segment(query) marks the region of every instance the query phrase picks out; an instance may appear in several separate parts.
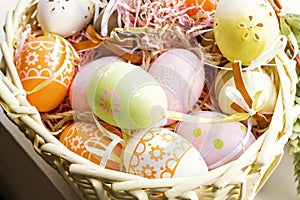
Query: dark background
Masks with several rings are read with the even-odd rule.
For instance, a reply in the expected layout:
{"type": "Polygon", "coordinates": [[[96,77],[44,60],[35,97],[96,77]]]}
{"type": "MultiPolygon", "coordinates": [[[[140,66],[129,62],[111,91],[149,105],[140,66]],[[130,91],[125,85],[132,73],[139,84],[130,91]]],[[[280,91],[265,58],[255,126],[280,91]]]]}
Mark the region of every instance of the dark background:
{"type": "Polygon", "coordinates": [[[34,151],[31,143],[19,129],[3,114],[3,110],[0,108],[0,199],[5,200],[65,200],[70,199],[75,200],[79,199],[70,187],[57,172],[57,171],[52,168],[34,151]]]}

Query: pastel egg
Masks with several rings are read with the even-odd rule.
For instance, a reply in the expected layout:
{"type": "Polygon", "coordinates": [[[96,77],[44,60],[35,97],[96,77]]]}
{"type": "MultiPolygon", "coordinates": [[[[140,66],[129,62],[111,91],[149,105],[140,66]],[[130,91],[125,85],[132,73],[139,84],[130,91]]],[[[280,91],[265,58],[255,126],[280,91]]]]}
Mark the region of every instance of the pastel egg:
{"type": "MultiPolygon", "coordinates": [[[[162,86],[167,95],[168,105],[168,110],[172,111],[176,111],[186,113],[191,110],[198,100],[202,92],[204,86],[205,80],[205,73],[203,65],[203,61],[195,54],[189,50],[176,48],[177,49],[172,49],[165,52],[156,59],[152,64],[150,68],[149,72],[162,86]]],[[[168,124],[175,122],[172,120],[168,120],[168,124]]]]}
{"type": "MultiPolygon", "coordinates": [[[[112,144],[112,140],[100,131],[95,124],[86,122],[74,122],[67,127],[60,135],[59,139],[68,149],[77,154],[99,165],[103,157],[110,144],[112,144]],[[93,152],[89,151],[89,149],[98,149],[93,152]]],[[[106,163],[105,168],[112,169],[120,171],[121,167],[120,168],[121,159],[120,159],[122,152],[122,147],[119,143],[113,147],[112,152],[108,152],[108,159],[106,163]]]]}
{"type": "Polygon", "coordinates": [[[92,0],[39,0],[37,8],[37,18],[40,25],[43,30],[60,35],[63,37],[68,37],[80,31],[85,27],[86,27],[91,20],[94,14],[95,6],[92,0]]]}
{"type": "Polygon", "coordinates": [[[113,56],[106,56],[108,57],[103,57],[82,66],[72,82],[69,92],[70,102],[73,110],[82,112],[91,110],[88,104],[88,102],[86,96],[86,88],[89,80],[91,76],[99,67],[104,66],[112,62],[118,61],[122,61],[119,57],[113,56]]]}
{"type": "Polygon", "coordinates": [[[138,175],[147,178],[162,178],[185,177],[195,177],[205,173],[208,171],[207,166],[199,152],[187,141],[182,137],[167,129],[163,128],[152,128],[146,131],[140,131],[131,136],[125,147],[123,156],[124,160],[124,166],[127,173],[138,175]]]}
{"type": "Polygon", "coordinates": [[[102,120],[114,126],[126,129],[140,129],[149,127],[160,123],[164,123],[167,109],[167,99],[164,90],[156,80],[148,73],[138,66],[123,62],[114,62],[98,69],[91,77],[87,86],[87,97],[89,105],[94,113],[102,120]]]}
{"type": "MultiPolygon", "coordinates": [[[[266,114],[271,114],[274,110],[277,97],[277,93],[275,85],[271,78],[266,73],[257,71],[246,71],[242,73],[244,83],[247,91],[252,99],[253,99],[256,92],[263,91],[262,96],[264,103],[260,111],[261,113],[266,114]]],[[[217,101],[221,111],[229,115],[233,114],[237,112],[231,108],[232,101],[226,95],[226,88],[230,86],[235,88],[235,84],[232,71],[226,70],[220,70],[215,80],[215,85],[214,85],[216,97],[217,97],[217,101]]]]}
{"type": "Polygon", "coordinates": [[[55,36],[40,36],[29,41],[24,44],[21,49],[19,55],[16,55],[16,67],[24,89],[28,92],[27,97],[28,101],[41,112],[46,112],[52,110],[62,103],[66,96],[71,82],[74,76],[75,65],[74,62],[75,57],[67,41],[63,42],[55,36]],[[40,90],[32,91],[32,90],[54,77],[55,73],[58,73],[57,77],[51,80],[49,84],[42,86],[40,90]],[[56,72],[62,68],[64,68],[61,73],[56,72]]]}
{"type": "MultiPolygon", "coordinates": [[[[247,134],[247,127],[239,122],[224,123],[210,124],[200,124],[185,122],[179,122],[175,130],[176,134],[177,133],[193,144],[193,145],[200,153],[203,157],[208,166],[209,169],[213,169],[223,165],[238,158],[255,140],[255,138],[251,132],[247,134]]],[[[226,117],[226,115],[217,112],[207,111],[196,113],[193,114],[197,116],[214,119],[221,119],[226,117]]]]}
{"type": "Polygon", "coordinates": [[[248,65],[260,55],[279,35],[279,24],[274,10],[268,1],[262,0],[251,1],[247,0],[221,0],[217,5],[214,21],[214,32],[217,45],[222,53],[229,61],[240,60],[243,65],[248,65]]]}

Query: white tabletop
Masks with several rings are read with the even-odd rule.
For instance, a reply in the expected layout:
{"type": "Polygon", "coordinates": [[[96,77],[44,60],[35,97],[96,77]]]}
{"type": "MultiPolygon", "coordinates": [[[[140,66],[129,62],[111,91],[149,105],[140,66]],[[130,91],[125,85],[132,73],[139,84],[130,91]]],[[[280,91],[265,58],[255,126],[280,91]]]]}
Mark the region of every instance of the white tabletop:
{"type": "MultiPolygon", "coordinates": [[[[300,199],[296,194],[296,186],[294,182],[294,178],[293,174],[294,172],[292,162],[293,158],[288,152],[289,147],[290,146],[286,145],[286,152],[283,158],[281,163],[271,176],[267,183],[264,186],[255,199],[256,200],[266,200],[270,199],[275,200],[280,200],[284,199],[295,200],[300,199]]],[[[23,149],[29,156],[30,159],[34,162],[56,187],[57,191],[62,193],[63,198],[75,200],[77,199],[77,197],[61,178],[44,162],[44,160],[40,159],[33,150],[32,146],[21,132],[16,128],[14,124],[10,123],[6,116],[3,113],[1,108],[0,110],[0,122],[10,129],[13,128],[14,131],[9,133],[23,149]]],[[[4,21],[7,11],[14,7],[17,1],[18,0],[0,0],[0,26],[3,27],[4,21]]],[[[284,6],[292,11],[300,13],[300,6],[296,6],[289,3],[299,2],[299,0],[282,0],[284,6]]],[[[0,33],[0,40],[3,40],[4,36],[3,31],[1,28],[0,33]]],[[[43,199],[47,199],[47,194],[43,193],[43,199]]],[[[10,188],[16,191],[19,189],[17,188],[10,188]]],[[[49,193],[54,191],[53,190],[49,190],[49,193]]],[[[1,132],[0,134],[5,134],[1,132]]]]}

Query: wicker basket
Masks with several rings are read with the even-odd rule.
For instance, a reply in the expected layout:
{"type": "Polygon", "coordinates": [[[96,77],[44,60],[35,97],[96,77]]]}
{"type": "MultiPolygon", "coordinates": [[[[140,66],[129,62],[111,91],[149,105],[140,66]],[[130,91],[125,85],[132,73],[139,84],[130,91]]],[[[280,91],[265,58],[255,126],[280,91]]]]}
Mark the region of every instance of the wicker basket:
{"type": "Polygon", "coordinates": [[[73,188],[76,193],[83,199],[189,199],[253,199],[259,190],[279,163],[283,155],[284,147],[292,133],[293,120],[297,113],[293,110],[297,79],[294,62],[290,61],[284,53],[277,56],[283,65],[277,65],[276,72],[279,77],[279,90],[275,109],[269,129],[256,140],[245,153],[236,160],[216,169],[210,171],[200,177],[161,179],[146,179],[142,177],[103,168],[69,150],[54,136],[47,129],[42,122],[40,113],[28,102],[13,61],[14,54],[22,33],[25,29],[27,24],[36,25],[36,21],[32,16],[36,7],[32,0],[20,0],[15,9],[9,12],[5,26],[6,40],[1,43],[3,58],[1,66],[0,89],[1,104],[10,119],[15,122],[27,138],[31,141],[36,152],[58,171],[61,175],[73,188]]]}

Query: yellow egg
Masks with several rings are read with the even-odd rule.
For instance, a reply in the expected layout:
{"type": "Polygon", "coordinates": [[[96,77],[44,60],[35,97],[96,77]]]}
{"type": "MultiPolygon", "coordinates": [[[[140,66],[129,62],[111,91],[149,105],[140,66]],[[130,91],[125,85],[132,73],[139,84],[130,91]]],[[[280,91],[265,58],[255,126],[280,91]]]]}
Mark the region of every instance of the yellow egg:
{"type": "Polygon", "coordinates": [[[74,55],[69,46],[57,37],[53,36],[40,36],[25,43],[22,47],[18,55],[16,55],[16,67],[24,89],[28,93],[27,100],[41,112],[47,112],[52,110],[58,106],[65,99],[70,84],[74,76],[74,55]],[[34,91],[33,90],[45,83],[49,78],[54,77],[55,73],[58,73],[56,78],[55,78],[46,85],[42,86],[41,89],[34,91]]]}
{"type": "Polygon", "coordinates": [[[254,1],[250,0],[221,0],[217,6],[214,19],[214,35],[218,46],[224,57],[226,57],[229,61],[240,60],[243,65],[250,65],[252,61],[258,58],[279,35],[279,23],[273,8],[266,0],[258,0],[254,1]]]}

